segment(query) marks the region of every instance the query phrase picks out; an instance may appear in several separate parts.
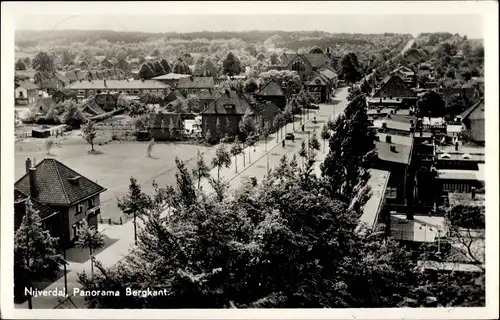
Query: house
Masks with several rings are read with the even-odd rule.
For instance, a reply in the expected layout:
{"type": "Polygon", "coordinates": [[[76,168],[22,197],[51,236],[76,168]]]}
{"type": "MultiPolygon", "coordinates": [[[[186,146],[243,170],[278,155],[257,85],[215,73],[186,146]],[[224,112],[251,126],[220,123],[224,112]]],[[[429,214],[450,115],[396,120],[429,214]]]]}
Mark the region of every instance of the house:
{"type": "Polygon", "coordinates": [[[485,182],[485,177],[484,164],[478,164],[478,170],[443,169],[436,169],[437,175],[434,182],[437,184],[437,189],[441,192],[440,196],[446,196],[450,193],[458,192],[461,193],[470,193],[474,189],[478,190],[484,188],[485,182]]]}
{"type": "Polygon", "coordinates": [[[328,67],[324,67],[318,72],[322,75],[329,81],[332,86],[332,88],[336,88],[338,85],[338,75],[336,71],[331,67],[326,66],[328,67]]]}
{"type": "Polygon", "coordinates": [[[298,53],[292,56],[288,54],[283,54],[281,59],[281,63],[285,69],[297,72],[303,81],[310,81],[314,71],[318,71],[322,68],[330,65],[331,60],[326,54],[320,53],[310,53],[298,54],[298,53]]]}
{"type": "Polygon", "coordinates": [[[206,108],[217,99],[218,95],[218,94],[215,90],[207,89],[202,89],[196,94],[197,100],[198,98],[199,105],[202,109],[206,108]]]}
{"type": "Polygon", "coordinates": [[[161,82],[171,86],[171,87],[175,87],[179,81],[180,79],[187,78],[191,77],[191,75],[185,74],[172,73],[168,73],[168,74],[161,75],[153,78],[151,79],[153,80],[161,82]]]}
{"type": "Polygon", "coordinates": [[[236,136],[241,135],[239,128],[239,123],[246,111],[250,109],[250,104],[247,97],[242,93],[231,90],[226,90],[211,104],[207,108],[201,112],[202,118],[202,133],[205,138],[209,129],[211,135],[214,140],[223,138],[226,134],[230,136],[236,136]],[[220,132],[217,134],[217,122],[219,122],[220,128],[220,132]]]}
{"type": "Polygon", "coordinates": [[[155,114],[154,124],[151,130],[151,135],[155,140],[159,141],[163,141],[175,139],[179,138],[184,132],[184,123],[180,113],[166,113],[160,112],[155,114]]]}
{"type": "Polygon", "coordinates": [[[63,102],[69,99],[73,99],[73,100],[77,101],[77,97],[76,93],[72,91],[65,88],[62,88],[58,90],[52,95],[53,100],[57,103],[63,102]]]}
{"type": "Polygon", "coordinates": [[[105,111],[99,106],[95,100],[89,100],[82,106],[80,110],[87,118],[91,118],[105,113],[105,111]]]}
{"type": "Polygon", "coordinates": [[[100,108],[106,112],[108,112],[112,111],[116,109],[117,105],[118,98],[120,94],[115,92],[116,93],[100,93],[95,96],[95,101],[100,108]]]}
{"type": "Polygon", "coordinates": [[[411,69],[405,66],[401,66],[397,68],[391,73],[394,75],[398,75],[405,83],[409,88],[413,87],[416,85],[416,81],[415,72],[411,69]]]}
{"type": "Polygon", "coordinates": [[[34,110],[39,114],[43,115],[47,113],[51,108],[56,108],[57,104],[52,97],[39,97],[36,101],[35,103],[34,110]]]}
{"type": "Polygon", "coordinates": [[[383,133],[377,133],[376,137],[375,146],[377,154],[377,158],[371,168],[390,172],[390,177],[387,186],[387,193],[386,198],[388,204],[406,205],[408,199],[412,198],[413,192],[408,187],[413,181],[409,174],[409,168],[411,163],[413,150],[414,141],[413,136],[406,136],[394,135],[383,133]]]}
{"type": "Polygon", "coordinates": [[[26,105],[35,103],[36,99],[38,95],[38,87],[33,83],[29,81],[19,81],[15,83],[14,95],[16,105],[26,105]]]}
{"type": "Polygon", "coordinates": [[[35,70],[16,70],[15,72],[15,76],[26,79],[31,82],[34,82],[34,80],[36,72],[35,70]]]}
{"type": "Polygon", "coordinates": [[[84,61],[83,61],[79,63],[78,66],[81,70],[87,70],[89,68],[88,64],[84,61]]]}
{"type": "Polygon", "coordinates": [[[312,96],[315,97],[315,101],[319,103],[325,103],[329,101],[331,96],[331,90],[332,92],[330,81],[323,74],[317,73],[307,84],[308,89],[312,96]]]}
{"type": "Polygon", "coordinates": [[[275,121],[274,123],[275,116],[279,113],[281,109],[273,102],[267,101],[268,102],[261,103],[256,105],[255,110],[256,115],[258,115],[255,120],[255,124],[258,131],[261,132],[266,126],[270,129],[274,129],[275,121]]]}
{"type": "Polygon", "coordinates": [[[417,95],[414,91],[410,90],[401,78],[397,75],[387,75],[382,81],[380,85],[374,92],[371,97],[370,101],[375,101],[378,99],[380,104],[382,105],[387,103],[391,104],[395,101],[397,102],[401,101],[401,107],[409,107],[414,105],[418,99],[417,95]]]}
{"type": "Polygon", "coordinates": [[[169,93],[169,85],[153,80],[104,80],[84,81],[80,80],[67,86],[67,89],[75,91],[79,99],[84,99],[91,95],[107,92],[114,92],[125,93],[133,95],[137,95],[148,92],[153,93],[169,93]]]}
{"type": "Polygon", "coordinates": [[[276,105],[283,110],[286,105],[286,98],[282,89],[280,85],[273,80],[271,80],[260,89],[256,94],[257,100],[261,101],[265,101],[272,102],[276,105]]]}
{"type": "Polygon", "coordinates": [[[484,144],[485,140],[485,114],[484,97],[477,102],[473,105],[460,114],[460,118],[464,128],[470,137],[471,140],[477,143],[484,144]]]}
{"type": "Polygon", "coordinates": [[[97,217],[100,212],[100,196],[106,189],[89,179],[83,176],[55,159],[46,158],[33,167],[30,159],[26,159],[26,173],[15,183],[14,188],[24,195],[28,196],[33,200],[58,212],[58,218],[54,220],[48,228],[55,231],[52,236],[59,238],[59,246],[68,247],[77,239],[79,231],[85,221],[91,226],[97,227],[97,217]]]}
{"type": "Polygon", "coordinates": [[[196,94],[202,90],[213,90],[215,86],[214,79],[213,77],[195,77],[189,76],[191,77],[184,77],[179,80],[177,84],[177,89],[181,90],[185,94],[189,94],[191,93],[196,94]]]}

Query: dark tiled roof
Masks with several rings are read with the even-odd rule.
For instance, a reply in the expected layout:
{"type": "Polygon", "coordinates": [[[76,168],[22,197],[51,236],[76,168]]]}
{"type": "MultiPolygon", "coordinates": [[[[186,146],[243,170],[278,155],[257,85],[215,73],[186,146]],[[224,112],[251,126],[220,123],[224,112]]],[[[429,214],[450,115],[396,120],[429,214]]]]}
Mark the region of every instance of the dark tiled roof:
{"type": "Polygon", "coordinates": [[[379,88],[375,92],[372,97],[388,97],[390,96],[403,98],[412,97],[417,97],[416,93],[408,88],[400,77],[396,75],[387,75],[383,80],[379,88]]]}
{"type": "Polygon", "coordinates": [[[482,113],[478,114],[480,115],[473,118],[476,119],[484,119],[484,101],[485,100],[481,99],[474,104],[461,113],[460,115],[462,118],[463,119],[472,118],[471,116],[473,113],[473,111],[479,108],[482,108],[482,113]]]}
{"type": "Polygon", "coordinates": [[[105,112],[93,99],[92,101],[88,101],[86,104],[81,107],[81,111],[85,113],[88,109],[90,111],[92,115],[99,115],[105,113],[105,112]]]}
{"type": "Polygon", "coordinates": [[[227,91],[222,94],[201,113],[205,115],[218,114],[234,114],[245,115],[246,110],[250,108],[250,105],[247,98],[242,94],[235,91],[227,91]],[[228,105],[232,105],[235,107],[228,107],[228,105]]]}
{"type": "Polygon", "coordinates": [[[330,59],[326,54],[320,53],[306,53],[302,55],[310,62],[313,67],[318,68],[328,65],[329,65],[330,61],[330,59]]]}
{"type": "Polygon", "coordinates": [[[27,90],[35,90],[39,87],[33,83],[29,81],[17,81],[16,84],[26,89],[27,90]]]}
{"type": "Polygon", "coordinates": [[[322,75],[321,74],[317,74],[308,84],[310,86],[327,86],[329,83],[328,79],[322,75]]]}
{"type": "Polygon", "coordinates": [[[55,77],[59,80],[66,84],[68,84],[70,82],[69,78],[68,78],[64,75],[59,72],[55,74],[55,77]]]}
{"type": "Polygon", "coordinates": [[[257,95],[262,96],[284,96],[283,90],[281,88],[275,81],[272,80],[266,84],[258,93],[257,95]]]}
{"type": "Polygon", "coordinates": [[[331,81],[336,78],[338,78],[338,74],[331,68],[327,67],[325,68],[323,68],[320,72],[320,74],[327,78],[327,79],[331,81]]]}
{"type": "MultiPolygon", "coordinates": [[[[36,164],[36,186],[38,190],[38,194],[36,200],[43,204],[68,206],[76,203],[88,197],[105,191],[106,189],[96,183],[81,175],[55,159],[47,158],[36,164]],[[79,177],[78,183],[70,182],[69,179],[79,177]]],[[[27,173],[15,183],[15,188],[27,195],[31,195],[30,188],[29,174],[27,173]]]]}
{"type": "MultiPolygon", "coordinates": [[[[33,199],[30,199],[32,204],[32,207],[38,214],[42,221],[43,220],[47,218],[56,212],[56,211],[49,207],[44,205],[33,199]]],[[[28,196],[20,191],[16,189],[14,189],[14,201],[16,202],[20,201],[24,201],[28,199],[28,196]]]]}
{"type": "Polygon", "coordinates": [[[204,89],[206,90],[202,90],[196,95],[198,99],[203,100],[215,100],[217,96],[216,97],[215,93],[211,91],[213,90],[208,90],[204,89]]]}
{"type": "Polygon", "coordinates": [[[215,86],[213,77],[188,77],[184,78],[180,78],[177,87],[181,89],[198,89],[207,88],[211,89],[215,86]]]}
{"type": "Polygon", "coordinates": [[[66,88],[62,88],[55,92],[53,96],[57,94],[62,94],[68,97],[76,97],[76,93],[73,91],[66,88]]]}
{"type": "Polygon", "coordinates": [[[122,90],[145,89],[149,90],[152,89],[166,89],[170,87],[169,85],[153,80],[143,80],[145,81],[137,80],[106,80],[106,85],[104,84],[104,80],[98,80],[90,81],[81,81],[75,82],[66,87],[69,89],[76,90],[92,89],[93,90],[122,90]]]}

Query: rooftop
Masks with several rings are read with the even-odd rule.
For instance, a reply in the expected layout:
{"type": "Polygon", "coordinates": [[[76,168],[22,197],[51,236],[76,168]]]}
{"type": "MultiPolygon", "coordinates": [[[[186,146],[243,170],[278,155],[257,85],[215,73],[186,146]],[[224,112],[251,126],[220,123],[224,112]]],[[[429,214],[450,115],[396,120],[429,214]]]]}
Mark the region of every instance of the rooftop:
{"type": "Polygon", "coordinates": [[[94,90],[119,90],[142,89],[166,89],[170,87],[170,86],[161,82],[153,80],[94,80],[90,81],[78,81],[71,84],[66,87],[67,89],[78,90],[83,90],[87,89],[94,90]]]}
{"type": "Polygon", "coordinates": [[[271,81],[266,84],[259,92],[258,95],[263,96],[284,96],[283,90],[281,88],[276,82],[271,80],[271,81]]]}
{"type": "Polygon", "coordinates": [[[401,240],[419,242],[436,242],[437,237],[446,235],[447,231],[446,225],[444,217],[434,216],[414,216],[414,220],[407,220],[406,215],[400,214],[391,214],[391,235],[394,239],[401,240]]]}
{"type": "Polygon", "coordinates": [[[410,148],[413,144],[413,138],[409,136],[397,135],[378,132],[376,135],[379,137],[380,141],[385,142],[387,136],[390,136],[391,142],[394,144],[399,145],[410,146],[410,148]]]}
{"type": "MultiPolygon", "coordinates": [[[[36,200],[44,204],[68,206],[80,201],[91,196],[105,191],[106,189],[87,178],[81,175],[55,159],[50,158],[46,158],[36,165],[36,185],[38,192],[36,200]],[[77,183],[70,182],[71,178],[79,177],[77,183]]],[[[15,184],[15,188],[27,195],[31,195],[29,174],[25,173],[15,184]]]]}
{"type": "MultiPolygon", "coordinates": [[[[51,208],[42,204],[37,201],[33,199],[31,199],[32,207],[38,214],[41,219],[42,220],[47,218],[55,213],[55,211],[51,208]]],[[[16,189],[14,189],[14,200],[16,203],[19,202],[24,201],[28,199],[28,196],[20,191],[16,189]]]]}
{"type": "Polygon", "coordinates": [[[384,141],[375,141],[376,149],[379,159],[383,161],[393,162],[398,163],[405,164],[405,165],[409,163],[412,146],[405,145],[392,143],[388,143],[384,141]],[[391,146],[395,146],[395,151],[391,151],[391,146]]]}
{"type": "Polygon", "coordinates": [[[38,86],[35,84],[29,81],[17,81],[15,84],[24,88],[27,90],[34,90],[38,89],[38,86]]]}
{"type": "Polygon", "coordinates": [[[235,91],[230,91],[228,90],[223,93],[201,113],[206,115],[219,114],[231,114],[244,115],[245,113],[250,107],[248,100],[244,95],[239,93],[235,91]]]}
{"type": "Polygon", "coordinates": [[[437,179],[456,180],[465,180],[480,181],[484,181],[485,177],[484,176],[484,172],[480,172],[479,170],[465,170],[445,169],[438,169],[437,172],[438,174],[437,179]]]}
{"type": "Polygon", "coordinates": [[[366,224],[370,228],[374,227],[378,219],[379,214],[383,203],[385,192],[389,178],[390,172],[381,170],[373,169],[369,170],[371,176],[367,183],[367,184],[371,189],[371,195],[366,203],[363,208],[363,212],[360,218],[360,223],[366,224]]]}
{"type": "Polygon", "coordinates": [[[180,89],[210,89],[214,88],[215,85],[213,77],[193,77],[189,76],[191,77],[184,77],[180,79],[179,80],[177,87],[180,89]]]}

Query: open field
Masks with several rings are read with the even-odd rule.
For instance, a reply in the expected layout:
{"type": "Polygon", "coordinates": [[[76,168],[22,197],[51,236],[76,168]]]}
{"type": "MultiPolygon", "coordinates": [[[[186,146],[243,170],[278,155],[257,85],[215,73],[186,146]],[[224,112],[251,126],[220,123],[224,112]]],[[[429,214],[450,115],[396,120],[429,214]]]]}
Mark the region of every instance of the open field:
{"type": "Polygon", "coordinates": [[[63,138],[51,149],[51,154],[47,155],[44,146],[45,139],[26,139],[15,144],[15,180],[19,179],[25,172],[25,161],[26,157],[35,158],[37,162],[47,157],[51,157],[57,159],[85,177],[95,181],[107,189],[101,196],[101,218],[106,219],[110,218],[117,219],[121,214],[116,204],[116,198],[121,197],[127,192],[130,177],[134,176],[146,192],[151,193],[153,180],[157,181],[160,186],[175,184],[175,156],[184,161],[189,161],[188,166],[192,166],[198,150],[205,152],[205,159],[208,164],[215,151],[214,147],[208,148],[204,146],[178,143],[172,144],[156,144],[153,149],[152,157],[148,159],[146,151],[148,142],[113,142],[101,145],[96,145],[95,149],[103,153],[100,154],[88,154],[90,147],[81,136],[71,135],[63,138]]]}

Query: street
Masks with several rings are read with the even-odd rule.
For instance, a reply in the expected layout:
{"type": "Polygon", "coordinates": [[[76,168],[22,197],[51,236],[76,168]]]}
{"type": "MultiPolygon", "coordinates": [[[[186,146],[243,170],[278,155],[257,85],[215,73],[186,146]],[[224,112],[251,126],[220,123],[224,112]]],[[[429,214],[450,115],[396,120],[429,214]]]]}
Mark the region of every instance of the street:
{"type": "MultiPolygon", "coordinates": [[[[243,167],[243,156],[238,156],[238,173],[235,172],[234,156],[232,165],[228,168],[223,168],[220,173],[221,178],[229,180],[231,189],[239,187],[244,180],[251,176],[255,176],[259,182],[266,174],[268,166],[272,168],[278,164],[282,156],[286,154],[289,159],[299,151],[301,142],[308,139],[308,130],[311,134],[315,129],[322,148],[317,153],[318,165],[326,155],[323,151],[323,142],[320,136],[321,128],[328,120],[341,114],[347,105],[347,88],[343,88],[337,91],[334,104],[320,104],[319,110],[310,110],[309,120],[305,117],[305,129],[303,133],[298,118],[293,126],[291,122],[287,125],[286,132],[292,132],[295,136],[295,142],[288,140],[283,148],[280,139],[276,143],[276,133],[268,137],[267,148],[264,141],[259,141],[254,147],[245,149],[245,167],[243,167]],[[248,165],[248,153],[251,149],[251,163],[248,165]],[[317,123],[312,122],[315,115],[317,123]]],[[[105,268],[112,267],[124,257],[133,246],[134,240],[133,221],[129,220],[122,225],[115,225],[99,224],[99,229],[106,237],[106,247],[95,255],[96,260],[100,261],[105,268]]],[[[68,294],[72,297],[74,288],[79,288],[78,280],[78,273],[85,272],[90,275],[90,262],[88,258],[88,252],[77,248],[70,248],[67,253],[69,264],[67,268],[67,274],[68,294]]],[[[84,296],[75,296],[61,304],[62,298],[55,296],[39,296],[32,299],[33,308],[85,308],[84,296]]],[[[43,289],[47,291],[57,289],[64,290],[64,278],[62,275],[58,280],[43,289]]],[[[207,192],[213,192],[205,178],[202,188],[207,192]]],[[[16,308],[28,309],[28,301],[21,304],[15,304],[16,308]]],[[[213,168],[211,172],[212,177],[217,178],[217,168],[213,168]]],[[[301,165],[301,159],[297,155],[297,160],[301,165]]],[[[329,152],[327,147],[325,152],[329,152]]]]}

